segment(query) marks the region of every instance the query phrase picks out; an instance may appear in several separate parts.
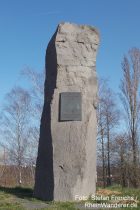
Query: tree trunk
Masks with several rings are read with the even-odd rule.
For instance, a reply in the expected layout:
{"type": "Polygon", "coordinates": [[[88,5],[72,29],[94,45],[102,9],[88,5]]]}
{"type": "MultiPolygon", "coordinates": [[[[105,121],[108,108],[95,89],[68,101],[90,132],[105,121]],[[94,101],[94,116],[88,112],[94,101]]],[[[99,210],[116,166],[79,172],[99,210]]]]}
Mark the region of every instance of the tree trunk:
{"type": "Polygon", "coordinates": [[[104,143],[103,130],[101,130],[101,137],[102,151],[102,169],[103,183],[103,184],[104,189],[106,185],[105,176],[105,163],[104,150],[104,143]]]}
{"type": "Polygon", "coordinates": [[[107,117],[107,157],[108,167],[107,182],[107,186],[110,186],[111,184],[111,177],[110,162],[110,135],[109,126],[108,115],[107,117]]]}

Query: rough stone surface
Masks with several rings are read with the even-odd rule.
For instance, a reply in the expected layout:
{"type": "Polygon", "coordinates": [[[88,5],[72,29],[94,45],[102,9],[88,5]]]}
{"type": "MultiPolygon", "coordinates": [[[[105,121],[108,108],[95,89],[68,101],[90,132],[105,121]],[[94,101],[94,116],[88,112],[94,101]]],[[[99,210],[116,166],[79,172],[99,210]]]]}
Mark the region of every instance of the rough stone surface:
{"type": "Polygon", "coordinates": [[[57,200],[55,201],[75,200],[75,195],[83,196],[88,196],[93,193],[95,193],[96,185],[96,117],[97,95],[96,61],[96,55],[99,42],[99,35],[96,29],[90,26],[84,25],[79,25],[67,23],[61,23],[58,27],[56,32],[49,43],[46,54],[46,69],[45,96],[44,105],[41,122],[39,146],[38,152],[36,172],[34,195],[44,200],[57,200]],[[82,96],[82,121],[69,121],[59,122],[59,97],[61,92],[81,92],[82,96]]]}

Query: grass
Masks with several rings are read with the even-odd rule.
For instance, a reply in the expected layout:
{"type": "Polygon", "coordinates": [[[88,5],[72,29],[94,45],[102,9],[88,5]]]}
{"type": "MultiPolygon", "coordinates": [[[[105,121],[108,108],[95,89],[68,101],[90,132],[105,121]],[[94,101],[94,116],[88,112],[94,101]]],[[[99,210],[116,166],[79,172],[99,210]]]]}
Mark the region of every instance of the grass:
{"type": "Polygon", "coordinates": [[[140,189],[127,188],[123,188],[119,186],[115,185],[110,187],[109,187],[105,189],[98,188],[98,191],[97,191],[100,195],[100,191],[103,196],[107,196],[107,194],[110,198],[108,202],[109,203],[114,203],[127,204],[129,205],[129,207],[124,208],[117,208],[117,210],[127,209],[128,210],[136,209],[139,210],[140,208],[140,189]],[[115,195],[117,199],[118,198],[124,198],[121,200],[117,200],[117,201],[112,199],[111,201],[112,195],[115,195]],[[134,198],[134,200],[128,199],[128,197],[134,198]],[[126,198],[127,196],[127,200],[123,200],[126,198]],[[130,205],[131,206],[132,206],[131,208],[130,205]],[[138,207],[135,207],[136,206],[138,207]]]}
{"type": "MultiPolygon", "coordinates": [[[[84,202],[77,203],[71,202],[43,202],[32,197],[33,192],[32,189],[28,188],[23,188],[19,187],[13,188],[0,187],[0,210],[27,210],[26,205],[23,204],[25,204],[29,205],[31,207],[32,205],[36,206],[37,205],[42,205],[42,203],[48,206],[40,209],[43,210],[78,210],[78,205],[80,210],[80,205],[84,206],[84,202]]],[[[128,210],[135,209],[139,210],[140,208],[140,189],[124,188],[122,188],[118,186],[114,186],[104,189],[98,188],[97,192],[99,196],[100,195],[105,196],[110,196],[111,198],[111,195],[116,194],[116,196],[132,196],[136,198],[137,196],[137,203],[138,207],[136,208],[123,208],[128,210]]],[[[100,203],[105,201],[92,201],[91,199],[87,200],[92,203],[100,203]]],[[[117,210],[122,210],[122,208],[117,208],[119,209],[117,210]]],[[[87,208],[87,210],[90,209],[92,208],[87,208]]],[[[110,200],[106,202],[111,202],[110,200]]],[[[104,209],[102,208],[102,210],[106,210],[104,209]]],[[[37,210],[40,208],[36,209],[37,210]]]]}
{"type": "Polygon", "coordinates": [[[32,198],[33,190],[30,188],[17,187],[13,188],[4,187],[0,187],[0,192],[3,192],[3,194],[11,195],[9,194],[14,195],[20,198],[29,198],[27,199],[32,198]]]}
{"type": "Polygon", "coordinates": [[[13,196],[12,197],[10,193],[6,192],[2,189],[0,187],[0,210],[24,210],[24,209],[21,204],[17,202],[15,198],[13,196]]]}

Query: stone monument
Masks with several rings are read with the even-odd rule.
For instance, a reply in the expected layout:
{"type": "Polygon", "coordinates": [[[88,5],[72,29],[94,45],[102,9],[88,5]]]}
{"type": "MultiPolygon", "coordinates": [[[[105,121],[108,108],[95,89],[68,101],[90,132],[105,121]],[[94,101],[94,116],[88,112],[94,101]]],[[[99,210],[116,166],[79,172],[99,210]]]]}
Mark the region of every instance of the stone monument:
{"type": "Polygon", "coordinates": [[[53,200],[58,201],[75,200],[75,196],[88,196],[95,193],[96,187],[96,117],[97,95],[96,61],[96,55],[99,42],[99,35],[96,29],[90,26],[84,25],[79,25],[68,23],[60,23],[47,48],[46,55],[46,74],[44,98],[44,104],[41,122],[38,154],[36,168],[34,193],[35,197],[45,200],[53,200]]]}

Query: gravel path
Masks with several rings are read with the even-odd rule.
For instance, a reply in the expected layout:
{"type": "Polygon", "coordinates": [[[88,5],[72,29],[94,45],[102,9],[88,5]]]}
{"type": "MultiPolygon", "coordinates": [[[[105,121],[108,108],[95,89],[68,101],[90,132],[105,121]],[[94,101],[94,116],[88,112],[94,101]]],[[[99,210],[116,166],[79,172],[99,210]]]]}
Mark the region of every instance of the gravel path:
{"type": "Polygon", "coordinates": [[[48,207],[50,205],[48,204],[47,204],[43,202],[39,201],[40,202],[35,201],[31,201],[24,199],[22,199],[18,198],[17,201],[27,210],[40,210],[48,207]]]}

